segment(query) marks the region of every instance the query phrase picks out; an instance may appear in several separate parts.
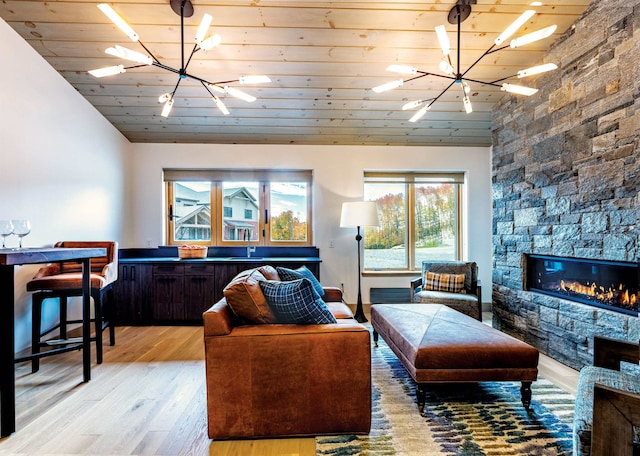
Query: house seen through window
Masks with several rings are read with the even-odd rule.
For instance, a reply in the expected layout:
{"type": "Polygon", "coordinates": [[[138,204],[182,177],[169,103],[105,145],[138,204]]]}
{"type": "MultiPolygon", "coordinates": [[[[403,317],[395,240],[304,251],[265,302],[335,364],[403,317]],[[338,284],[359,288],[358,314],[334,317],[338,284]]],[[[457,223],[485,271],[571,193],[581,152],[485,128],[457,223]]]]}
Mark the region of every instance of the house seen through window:
{"type": "Polygon", "coordinates": [[[311,245],[311,173],[307,171],[282,172],[274,171],[255,171],[209,170],[199,171],[165,170],[165,179],[167,186],[167,244],[197,243],[207,245],[235,245],[250,241],[254,245],[311,245]],[[258,177],[247,181],[246,177],[258,177]]]}

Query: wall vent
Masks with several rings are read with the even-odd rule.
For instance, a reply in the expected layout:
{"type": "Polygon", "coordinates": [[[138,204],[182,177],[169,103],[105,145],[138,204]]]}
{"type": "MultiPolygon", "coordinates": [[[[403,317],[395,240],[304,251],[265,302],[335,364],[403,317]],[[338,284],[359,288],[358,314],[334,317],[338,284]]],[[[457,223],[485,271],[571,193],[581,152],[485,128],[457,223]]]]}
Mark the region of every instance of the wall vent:
{"type": "Polygon", "coordinates": [[[370,288],[370,300],[371,304],[402,303],[411,303],[410,292],[410,288],[370,288]]]}

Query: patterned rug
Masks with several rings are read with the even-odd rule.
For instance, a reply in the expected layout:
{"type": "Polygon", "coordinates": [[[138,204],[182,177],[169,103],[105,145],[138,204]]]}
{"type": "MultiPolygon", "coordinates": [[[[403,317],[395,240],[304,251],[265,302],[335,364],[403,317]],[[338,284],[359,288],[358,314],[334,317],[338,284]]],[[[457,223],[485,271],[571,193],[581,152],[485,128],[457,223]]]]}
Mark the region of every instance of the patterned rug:
{"type": "Polygon", "coordinates": [[[574,397],[545,379],[539,378],[532,386],[533,396],[531,409],[528,413],[521,404],[519,382],[489,382],[470,384],[432,385],[428,389],[424,415],[419,415],[415,394],[415,384],[395,355],[380,338],[379,348],[372,347],[372,428],[368,435],[353,435],[320,437],[316,438],[316,455],[368,455],[381,456],[392,455],[415,456],[446,455],[470,456],[481,455],[560,455],[569,456],[572,452],[571,434],[574,403],[574,397]]]}

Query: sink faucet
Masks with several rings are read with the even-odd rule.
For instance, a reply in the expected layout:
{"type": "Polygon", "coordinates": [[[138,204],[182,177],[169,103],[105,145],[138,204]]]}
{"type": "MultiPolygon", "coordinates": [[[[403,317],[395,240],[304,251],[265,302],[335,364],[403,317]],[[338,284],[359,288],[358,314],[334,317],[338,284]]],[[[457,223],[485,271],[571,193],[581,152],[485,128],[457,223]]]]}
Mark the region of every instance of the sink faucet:
{"type": "Polygon", "coordinates": [[[256,247],[251,247],[251,234],[249,229],[245,229],[245,237],[247,241],[247,258],[250,258],[252,253],[256,251],[256,247]]]}

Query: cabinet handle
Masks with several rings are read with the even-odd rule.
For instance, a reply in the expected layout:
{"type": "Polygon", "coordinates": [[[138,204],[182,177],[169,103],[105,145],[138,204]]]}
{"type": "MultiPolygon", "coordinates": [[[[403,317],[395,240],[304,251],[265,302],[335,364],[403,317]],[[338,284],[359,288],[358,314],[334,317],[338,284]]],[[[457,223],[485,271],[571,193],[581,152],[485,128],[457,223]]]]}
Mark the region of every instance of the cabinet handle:
{"type": "Polygon", "coordinates": [[[125,281],[127,280],[127,266],[123,266],[122,269],[122,280],[125,281]]]}

